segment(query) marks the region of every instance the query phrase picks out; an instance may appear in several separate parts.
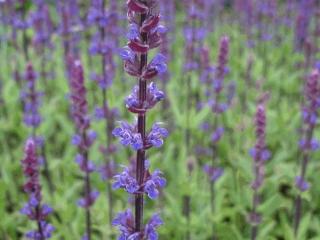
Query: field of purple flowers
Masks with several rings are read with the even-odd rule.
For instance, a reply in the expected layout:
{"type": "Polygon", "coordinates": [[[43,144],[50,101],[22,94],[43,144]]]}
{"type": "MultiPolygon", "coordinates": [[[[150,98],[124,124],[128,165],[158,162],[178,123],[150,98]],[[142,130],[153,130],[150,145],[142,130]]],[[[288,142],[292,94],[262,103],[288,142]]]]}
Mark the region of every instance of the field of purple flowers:
{"type": "Polygon", "coordinates": [[[320,240],[320,153],[320,131],[318,120],[320,104],[320,1],[316,0],[41,0],[0,0],[0,240],[34,239],[93,240],[97,239],[144,240],[320,240]]]}

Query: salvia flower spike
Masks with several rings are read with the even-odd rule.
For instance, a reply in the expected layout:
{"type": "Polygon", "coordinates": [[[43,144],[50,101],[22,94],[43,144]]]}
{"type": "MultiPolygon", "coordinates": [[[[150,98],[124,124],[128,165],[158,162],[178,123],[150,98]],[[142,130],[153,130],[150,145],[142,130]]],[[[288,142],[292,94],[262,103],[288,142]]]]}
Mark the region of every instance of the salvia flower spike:
{"type": "Polygon", "coordinates": [[[42,103],[43,92],[39,92],[37,85],[38,81],[37,80],[38,76],[31,63],[28,63],[25,72],[24,76],[25,82],[25,86],[23,90],[22,88],[21,94],[21,98],[24,109],[24,122],[26,126],[30,129],[31,135],[35,142],[37,149],[41,149],[41,155],[42,161],[44,165],[44,170],[45,176],[51,190],[55,189],[54,188],[50,173],[47,159],[45,155],[44,146],[45,142],[43,136],[37,135],[37,131],[42,121],[42,117],[40,114],[40,107],[42,103]]]}
{"type": "MultiPolygon", "coordinates": [[[[229,73],[228,65],[229,55],[229,46],[230,42],[228,36],[222,36],[220,39],[219,49],[216,66],[214,67],[209,64],[209,53],[207,49],[203,48],[202,51],[202,66],[204,63],[204,77],[203,81],[208,84],[209,91],[207,90],[206,94],[208,98],[208,104],[213,114],[212,122],[203,124],[204,129],[212,132],[210,137],[211,157],[211,164],[206,164],[203,166],[203,170],[208,177],[210,182],[210,202],[212,215],[214,214],[215,206],[215,183],[224,173],[224,169],[220,167],[217,167],[218,145],[223,136],[224,136],[225,128],[220,122],[220,117],[231,105],[235,89],[233,89],[230,94],[224,83],[226,75],[229,73]]],[[[214,228],[212,232],[216,232],[214,228]]],[[[231,87],[235,88],[235,86],[231,87]]]]}
{"type": "Polygon", "coordinates": [[[98,191],[92,189],[90,179],[90,173],[97,170],[94,163],[89,160],[89,150],[91,146],[94,142],[97,136],[95,132],[90,129],[90,120],[88,116],[88,104],[86,98],[86,89],[84,83],[85,79],[84,78],[83,68],[80,60],[73,60],[73,64],[71,66],[70,86],[71,90],[70,98],[71,102],[71,113],[74,123],[75,127],[77,130],[75,134],[72,139],[72,143],[78,147],[78,153],[74,161],[79,165],[80,170],[84,173],[84,197],[78,200],[78,205],[86,210],[86,231],[84,239],[91,240],[91,216],[90,207],[92,206],[99,195],[98,191]]]}
{"type": "Polygon", "coordinates": [[[105,144],[100,146],[100,151],[104,156],[105,162],[100,168],[101,175],[104,180],[107,180],[107,184],[109,212],[109,223],[111,224],[113,217],[113,198],[110,184],[110,180],[115,173],[116,164],[113,159],[113,154],[116,150],[114,145],[112,143],[112,130],[114,127],[114,120],[117,116],[117,109],[113,108],[111,109],[107,100],[108,96],[108,88],[110,88],[116,73],[116,66],[115,59],[116,51],[118,45],[119,33],[117,6],[117,1],[109,1],[110,8],[107,11],[106,6],[107,0],[94,0],[91,4],[87,18],[88,25],[94,24],[98,27],[97,32],[93,37],[90,46],[89,51],[91,55],[97,55],[101,57],[101,70],[100,74],[92,73],[92,80],[96,82],[101,89],[102,101],[100,106],[96,106],[95,111],[96,119],[105,121],[105,133],[106,139],[105,144]]]}
{"type": "MultiPolygon", "coordinates": [[[[229,71],[227,66],[228,62],[229,54],[229,39],[227,36],[223,36],[220,40],[219,55],[218,53],[217,65],[214,71],[212,71],[213,67],[208,63],[206,67],[208,72],[208,75],[205,80],[210,85],[213,90],[207,92],[209,99],[208,103],[214,115],[212,124],[206,123],[203,127],[207,130],[212,130],[211,138],[212,152],[212,163],[215,164],[216,154],[217,145],[222,138],[225,130],[223,126],[219,126],[219,116],[227,110],[230,106],[234,93],[229,96],[229,94],[226,90],[226,99],[227,100],[223,101],[222,96],[224,88],[225,90],[224,83],[225,78],[229,71]]],[[[211,182],[215,182],[217,179],[223,175],[223,169],[206,164],[203,168],[204,171],[208,176],[211,182]]],[[[203,48],[203,61],[209,61],[209,57],[207,51],[203,48]]]]}
{"type": "Polygon", "coordinates": [[[265,163],[270,157],[270,153],[267,148],[265,140],[266,122],[266,116],[264,103],[258,103],[255,119],[256,133],[256,143],[254,147],[250,150],[250,154],[253,160],[253,165],[254,179],[250,187],[253,189],[253,204],[251,213],[249,215],[249,221],[252,226],[252,232],[251,239],[254,240],[257,238],[258,226],[261,221],[261,217],[257,210],[260,200],[259,191],[262,185],[264,180],[265,170],[265,163]]]}
{"type": "Polygon", "coordinates": [[[304,104],[302,108],[303,132],[302,137],[299,142],[299,147],[301,148],[302,154],[301,170],[300,175],[297,176],[295,180],[295,185],[299,192],[296,201],[295,206],[294,225],[294,229],[296,235],[297,233],[300,223],[302,203],[301,193],[307,191],[310,186],[306,180],[306,176],[307,166],[310,159],[311,152],[319,149],[320,145],[319,141],[313,137],[318,118],[318,113],[320,105],[319,103],[320,91],[319,87],[320,81],[320,74],[318,69],[314,69],[310,76],[308,78],[306,82],[304,91],[305,99],[304,104]]]}
{"type": "Polygon", "coordinates": [[[153,215],[146,225],[143,224],[144,194],[153,200],[159,196],[159,190],[165,186],[166,182],[160,170],[150,171],[146,159],[146,150],[152,147],[161,147],[163,143],[163,139],[168,136],[167,130],[161,126],[161,123],[154,123],[150,131],[146,130],[146,115],[158,102],[164,98],[164,93],[158,89],[155,83],[151,81],[156,76],[165,72],[167,68],[165,61],[167,59],[161,54],[156,54],[154,58],[148,62],[148,54],[149,50],[159,47],[161,43],[161,36],[165,29],[160,23],[160,18],[158,1],[127,0],[129,25],[127,37],[129,42],[126,47],[120,49],[120,55],[124,62],[124,68],[127,73],[132,76],[137,77],[139,83],[134,88],[132,92],[126,99],[126,107],[131,112],[137,114],[137,121],[131,124],[124,121],[120,122],[120,126],[113,130],[113,135],[119,138],[121,143],[126,146],[130,146],[133,150],[137,151],[136,164],[134,171],[128,167],[124,167],[124,171],[114,177],[115,180],[113,186],[114,189],[123,188],[129,193],[135,195],[135,210],[134,214],[129,210],[119,214],[112,224],[119,227],[120,233],[119,239],[141,239],[157,240],[158,236],[156,229],[163,223],[158,214],[153,215]]]}
{"type": "Polygon", "coordinates": [[[36,230],[32,230],[26,233],[25,235],[27,239],[42,240],[49,239],[54,231],[54,227],[50,224],[45,221],[47,217],[53,210],[50,206],[41,203],[42,199],[41,190],[41,186],[39,180],[39,159],[37,155],[37,150],[35,141],[31,138],[26,141],[24,152],[25,155],[23,160],[21,161],[23,169],[24,174],[26,178],[26,181],[23,187],[24,191],[28,194],[29,198],[28,202],[24,206],[20,211],[22,215],[27,215],[29,219],[35,221],[38,227],[36,230]]]}

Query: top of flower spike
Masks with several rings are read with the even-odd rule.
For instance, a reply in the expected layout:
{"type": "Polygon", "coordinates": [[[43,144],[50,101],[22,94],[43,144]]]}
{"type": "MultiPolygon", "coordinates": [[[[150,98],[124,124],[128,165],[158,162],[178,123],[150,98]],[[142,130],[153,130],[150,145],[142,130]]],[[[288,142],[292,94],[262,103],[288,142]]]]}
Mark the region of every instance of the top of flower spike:
{"type": "Polygon", "coordinates": [[[40,191],[41,187],[40,186],[38,177],[39,175],[38,164],[39,164],[36,152],[36,145],[33,139],[28,139],[25,145],[25,149],[24,150],[25,156],[23,160],[21,162],[23,167],[24,175],[28,178],[24,186],[24,191],[28,193],[28,194],[32,194],[39,202],[41,198],[40,191]]]}
{"type": "Polygon", "coordinates": [[[86,98],[86,89],[84,85],[84,77],[83,68],[81,64],[80,60],[76,60],[72,62],[71,69],[71,78],[70,85],[71,91],[72,111],[72,115],[74,120],[77,127],[77,128],[81,129],[88,128],[89,126],[89,121],[87,116],[86,116],[88,112],[88,106],[86,98]]]}

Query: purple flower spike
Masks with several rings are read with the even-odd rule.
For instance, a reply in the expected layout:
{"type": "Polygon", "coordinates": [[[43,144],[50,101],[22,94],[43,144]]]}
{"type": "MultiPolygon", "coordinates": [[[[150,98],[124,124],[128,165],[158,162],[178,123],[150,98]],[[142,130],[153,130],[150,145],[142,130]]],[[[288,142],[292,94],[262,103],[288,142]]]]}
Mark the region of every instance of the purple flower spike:
{"type": "MultiPolygon", "coordinates": [[[[261,215],[257,211],[258,206],[260,202],[260,197],[258,192],[263,184],[265,176],[265,168],[264,163],[269,159],[271,155],[266,146],[265,140],[266,122],[266,114],[263,100],[258,104],[255,116],[256,138],[256,143],[254,147],[249,151],[250,154],[253,159],[253,170],[254,178],[251,184],[251,188],[253,189],[253,202],[252,211],[249,217],[249,221],[252,226],[252,233],[254,233],[258,230],[258,226],[261,221],[261,215]]],[[[254,234],[252,238],[255,238],[254,234]]]]}
{"type": "MultiPolygon", "coordinates": [[[[71,112],[76,132],[72,139],[72,143],[78,147],[78,153],[75,158],[75,162],[79,165],[80,170],[84,173],[84,194],[83,198],[79,199],[77,203],[79,206],[85,209],[87,216],[91,216],[90,208],[94,203],[99,194],[99,192],[91,190],[90,173],[94,172],[97,169],[93,162],[89,161],[89,150],[95,140],[97,136],[96,132],[90,130],[90,119],[88,116],[88,105],[86,97],[86,92],[84,74],[82,65],[80,61],[70,58],[70,70],[69,68],[70,76],[70,88],[71,112]]],[[[90,238],[91,234],[91,223],[86,221],[86,230],[85,234],[90,238]]]]}
{"type": "Polygon", "coordinates": [[[160,46],[163,37],[167,29],[160,24],[161,20],[160,10],[158,0],[152,1],[127,0],[127,18],[129,22],[127,37],[129,40],[126,46],[120,49],[120,56],[124,63],[124,70],[130,75],[137,78],[138,82],[134,87],[130,95],[126,98],[125,103],[128,110],[132,113],[137,114],[137,122],[131,125],[124,121],[120,121],[120,126],[114,129],[112,134],[120,139],[120,143],[125,146],[129,146],[136,151],[136,162],[132,161],[130,167],[125,167],[123,172],[114,176],[113,189],[123,188],[129,193],[135,195],[135,217],[130,210],[118,215],[113,222],[113,226],[118,226],[120,233],[119,240],[140,240],[144,239],[149,240],[157,240],[158,236],[155,230],[162,223],[157,217],[153,217],[151,221],[145,226],[143,222],[144,194],[153,200],[159,196],[159,188],[165,187],[166,181],[162,176],[161,172],[157,170],[152,174],[149,171],[149,163],[146,158],[146,152],[149,148],[154,147],[160,148],[163,144],[163,139],[168,136],[168,131],[160,126],[160,124],[155,123],[149,131],[146,128],[147,124],[147,113],[160,101],[164,99],[164,93],[158,89],[155,83],[147,81],[157,76],[164,75],[167,69],[166,58],[163,54],[157,53],[151,61],[148,61],[149,51],[160,46]]]}
{"type": "Polygon", "coordinates": [[[300,222],[302,205],[301,196],[301,192],[307,191],[309,188],[309,183],[305,180],[306,176],[306,171],[309,160],[310,162],[311,151],[319,150],[319,142],[313,138],[318,116],[320,92],[319,86],[320,82],[320,75],[318,69],[314,69],[310,75],[305,83],[304,90],[305,90],[304,95],[305,99],[302,107],[303,131],[301,139],[299,142],[300,148],[303,150],[300,174],[296,177],[295,182],[296,187],[300,190],[297,197],[295,206],[294,229],[295,233],[297,233],[299,226],[300,222]]]}
{"type": "Polygon", "coordinates": [[[45,204],[41,204],[42,197],[41,192],[41,187],[39,181],[39,159],[38,161],[36,146],[33,139],[28,139],[25,145],[25,150],[24,148],[25,155],[24,159],[21,161],[23,169],[24,175],[26,176],[27,180],[23,187],[25,192],[29,195],[29,200],[20,211],[21,214],[28,216],[29,219],[37,222],[38,226],[42,226],[35,230],[29,231],[26,235],[27,238],[36,239],[50,239],[51,235],[54,230],[53,226],[45,222],[45,220],[50,213],[54,210],[49,206],[45,204]]]}

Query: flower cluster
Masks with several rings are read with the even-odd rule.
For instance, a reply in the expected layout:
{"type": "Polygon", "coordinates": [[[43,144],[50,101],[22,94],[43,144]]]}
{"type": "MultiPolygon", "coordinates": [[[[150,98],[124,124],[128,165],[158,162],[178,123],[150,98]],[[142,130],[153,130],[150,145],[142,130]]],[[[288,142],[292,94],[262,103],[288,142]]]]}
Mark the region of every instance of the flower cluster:
{"type": "Polygon", "coordinates": [[[128,45],[120,50],[120,56],[124,62],[124,69],[130,75],[136,77],[139,81],[138,85],[134,87],[132,93],[124,100],[129,111],[138,115],[136,124],[131,125],[123,121],[120,122],[120,126],[114,129],[113,135],[119,138],[121,143],[126,146],[130,146],[137,151],[136,167],[131,169],[125,166],[122,173],[115,175],[113,189],[123,188],[128,192],[135,195],[135,215],[134,217],[129,209],[124,213],[119,214],[117,218],[114,220],[113,225],[118,226],[120,231],[120,235],[119,239],[141,239],[157,240],[158,236],[155,229],[160,226],[162,222],[158,215],[154,215],[144,227],[143,224],[143,216],[144,194],[153,200],[159,196],[159,189],[165,186],[166,182],[159,170],[150,173],[146,159],[146,150],[152,147],[161,147],[163,144],[163,139],[168,136],[168,131],[161,127],[159,123],[154,123],[150,131],[146,131],[146,113],[150,110],[160,101],[164,99],[164,93],[158,89],[153,82],[147,83],[152,79],[166,72],[167,68],[165,56],[158,53],[148,63],[148,54],[149,50],[159,47],[162,41],[162,37],[166,30],[160,23],[159,5],[158,1],[127,0],[129,26],[127,35],[128,41],[128,45]]]}
{"type": "Polygon", "coordinates": [[[27,232],[25,236],[29,239],[46,239],[50,238],[53,231],[54,231],[54,227],[46,222],[47,216],[52,212],[52,208],[45,204],[41,204],[42,197],[41,194],[41,186],[39,182],[39,160],[37,156],[36,149],[36,145],[33,139],[28,139],[25,145],[25,149],[24,150],[25,156],[22,162],[23,172],[27,179],[23,187],[24,191],[29,195],[29,200],[20,211],[24,215],[28,216],[29,219],[38,222],[38,229],[27,232]]]}
{"type": "Polygon", "coordinates": [[[138,131],[137,125],[131,125],[126,122],[122,121],[120,123],[120,127],[118,127],[113,130],[113,134],[114,136],[119,138],[122,145],[127,146],[131,146],[134,150],[147,149],[154,146],[158,148],[162,146],[163,144],[163,138],[166,138],[168,135],[168,131],[164,128],[160,127],[160,124],[158,123],[153,124],[153,125],[150,132],[148,133],[143,142],[141,134],[138,131]]]}
{"type": "Polygon", "coordinates": [[[135,232],[134,221],[134,217],[131,210],[130,209],[118,214],[116,218],[114,219],[113,224],[113,225],[118,227],[120,232],[120,235],[118,239],[124,240],[126,239],[139,240],[146,239],[153,240],[157,240],[158,238],[158,234],[156,231],[157,228],[163,224],[163,222],[160,217],[159,214],[154,214],[150,219],[146,225],[144,231],[139,232],[135,232]]]}
{"type": "Polygon", "coordinates": [[[154,82],[151,82],[147,87],[147,93],[146,100],[142,103],[139,102],[139,94],[138,89],[139,91],[139,86],[135,86],[133,89],[131,94],[127,97],[125,102],[128,109],[130,111],[134,113],[138,113],[142,112],[142,114],[145,109],[150,109],[154,107],[159,101],[163,100],[165,96],[163,92],[159,90],[154,82]]]}
{"type": "Polygon", "coordinates": [[[113,189],[124,188],[128,193],[133,194],[143,193],[147,194],[150,199],[155,199],[158,197],[160,188],[164,188],[166,184],[166,180],[162,177],[162,172],[158,170],[156,170],[151,174],[146,166],[145,173],[143,183],[144,184],[139,185],[139,184],[133,175],[134,173],[131,168],[125,167],[124,166],[124,171],[121,173],[114,176],[115,182],[114,180],[113,189]]]}
{"type": "Polygon", "coordinates": [[[259,194],[259,190],[263,184],[265,172],[265,161],[270,158],[270,154],[266,146],[265,140],[266,120],[266,116],[264,102],[266,100],[261,100],[258,104],[255,117],[256,135],[256,143],[254,147],[250,150],[250,154],[253,159],[253,169],[254,179],[251,184],[251,188],[253,189],[253,194],[252,209],[249,214],[248,220],[252,227],[252,239],[256,239],[258,230],[258,226],[261,222],[262,218],[260,213],[258,211],[258,207],[261,200],[259,194]]]}

